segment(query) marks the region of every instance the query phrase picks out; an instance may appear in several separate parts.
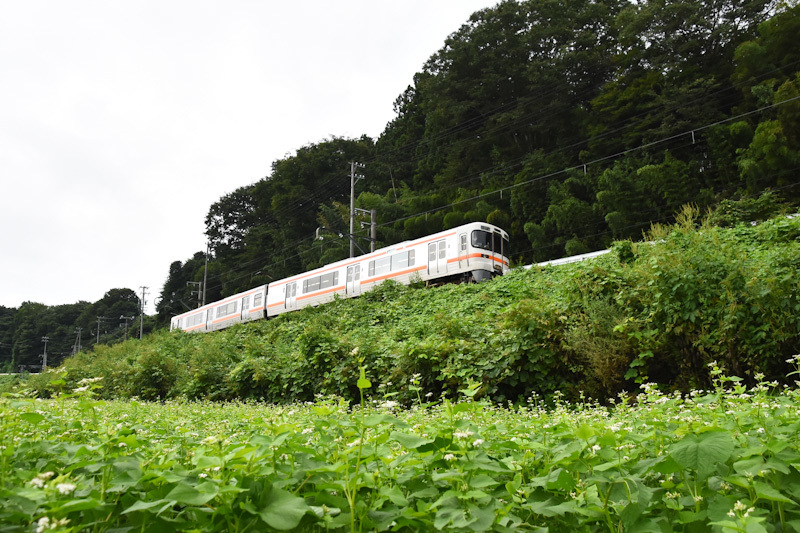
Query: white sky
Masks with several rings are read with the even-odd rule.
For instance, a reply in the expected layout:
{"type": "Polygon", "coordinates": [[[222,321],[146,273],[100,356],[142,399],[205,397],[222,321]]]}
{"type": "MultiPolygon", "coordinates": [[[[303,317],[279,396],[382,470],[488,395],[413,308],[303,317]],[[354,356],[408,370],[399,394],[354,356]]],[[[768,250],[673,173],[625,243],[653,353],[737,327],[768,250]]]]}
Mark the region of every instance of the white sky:
{"type": "Polygon", "coordinates": [[[148,314],[167,276],[171,261],[184,261],[205,248],[204,219],[210,205],[226,193],[270,174],[271,163],[307,144],[333,136],[376,138],[393,117],[392,104],[423,64],[474,11],[496,4],[496,0],[296,0],[292,1],[214,0],[0,0],[0,305],[17,308],[24,300],[52,305],[99,300],[109,289],[148,286],[148,314]]]}

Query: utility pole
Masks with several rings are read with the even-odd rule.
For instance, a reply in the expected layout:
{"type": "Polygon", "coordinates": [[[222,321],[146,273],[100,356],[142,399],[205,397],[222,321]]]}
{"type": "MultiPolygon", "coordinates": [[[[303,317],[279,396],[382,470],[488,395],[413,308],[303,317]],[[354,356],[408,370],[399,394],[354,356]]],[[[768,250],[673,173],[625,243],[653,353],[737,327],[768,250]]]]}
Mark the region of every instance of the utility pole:
{"type": "Polygon", "coordinates": [[[75,342],[73,346],[73,355],[74,355],[81,351],[82,348],[81,343],[81,334],[82,328],[78,327],[76,327],[76,338],[75,342]]]}
{"type": "Polygon", "coordinates": [[[42,372],[46,372],[47,362],[47,344],[49,340],[49,336],[43,336],[42,340],[44,344],[43,361],[42,366],[42,372]]]}
{"type": "Polygon", "coordinates": [[[105,317],[97,316],[97,325],[96,340],[96,344],[99,344],[101,321],[106,320],[106,318],[105,317]]]}
{"type": "Polygon", "coordinates": [[[351,238],[350,249],[350,258],[354,257],[355,253],[354,244],[355,208],[355,185],[359,179],[363,179],[365,176],[356,174],[356,168],[364,168],[366,167],[362,164],[352,161],[350,162],[351,172],[350,171],[351,184],[350,219],[350,234],[351,238]]]}
{"type": "Polygon", "coordinates": [[[123,315],[121,315],[119,320],[124,320],[125,330],[125,339],[127,342],[128,338],[128,326],[129,322],[134,320],[136,318],[134,317],[127,317],[123,315]]]}
{"type": "MultiPolygon", "coordinates": [[[[374,252],[376,250],[377,236],[377,212],[375,209],[369,210],[355,208],[355,213],[370,214],[370,252],[374,252]]],[[[355,235],[351,233],[351,247],[355,240],[355,235]]],[[[366,226],[366,222],[361,222],[361,229],[366,226]]]]}
{"type": "Polygon", "coordinates": [[[370,244],[370,251],[375,253],[377,241],[377,212],[374,208],[370,211],[371,221],[370,244]]]}
{"type": "Polygon", "coordinates": [[[144,286],[139,286],[142,290],[141,306],[140,321],[140,334],[139,338],[142,339],[143,335],[143,326],[144,312],[146,303],[146,299],[147,289],[150,287],[144,286]]]}
{"type": "Polygon", "coordinates": [[[207,277],[208,263],[208,259],[210,248],[210,243],[207,242],[207,246],[206,251],[205,258],[204,275],[202,289],[202,306],[204,306],[206,302],[207,277]]]}
{"type": "Polygon", "coordinates": [[[203,290],[201,282],[186,282],[186,285],[189,286],[195,287],[198,289],[190,291],[190,295],[197,296],[197,308],[201,308],[201,297],[203,290]]]}

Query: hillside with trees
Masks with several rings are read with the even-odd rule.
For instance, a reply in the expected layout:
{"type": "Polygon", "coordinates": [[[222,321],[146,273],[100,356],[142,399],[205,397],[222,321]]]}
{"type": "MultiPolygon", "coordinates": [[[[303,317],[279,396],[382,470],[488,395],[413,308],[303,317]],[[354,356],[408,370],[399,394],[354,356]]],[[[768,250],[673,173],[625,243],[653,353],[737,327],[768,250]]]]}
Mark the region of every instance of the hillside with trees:
{"type": "MultiPolygon", "coordinates": [[[[18,308],[7,308],[0,305],[0,367],[6,372],[16,372],[20,370],[37,371],[42,367],[45,346],[42,339],[47,338],[47,366],[57,366],[66,358],[81,349],[86,349],[98,343],[110,345],[127,339],[129,329],[138,336],[140,324],[132,322],[140,316],[140,299],[132,289],[111,289],[97,302],[91,303],[83,301],[73,304],[50,306],[33,302],[25,302],[18,308]]],[[[148,332],[152,329],[153,323],[144,322],[148,332]]]]}
{"type": "MultiPolygon", "coordinates": [[[[205,224],[211,252],[208,268],[207,301],[347,257],[349,227],[350,161],[365,164],[356,187],[356,207],[377,210],[379,245],[388,245],[472,221],[490,221],[510,231],[514,263],[524,264],[606,248],[615,239],[638,238],[655,222],[670,223],[681,206],[691,202],[703,210],[727,199],[756,198],[769,189],[775,201],[796,205],[800,199],[797,176],[800,151],[800,8],[769,0],[695,0],[630,2],[505,1],[476,13],[433,54],[394,103],[396,115],[377,139],[333,137],[304,147],[273,164],[267,177],[229,192],[210,207],[205,224]],[[321,226],[323,240],[313,238],[321,226]]],[[[195,304],[186,281],[202,281],[205,269],[204,251],[185,262],[174,261],[160,298],[159,323],[195,304]]],[[[356,227],[360,244],[367,249],[368,230],[356,227]]]]}

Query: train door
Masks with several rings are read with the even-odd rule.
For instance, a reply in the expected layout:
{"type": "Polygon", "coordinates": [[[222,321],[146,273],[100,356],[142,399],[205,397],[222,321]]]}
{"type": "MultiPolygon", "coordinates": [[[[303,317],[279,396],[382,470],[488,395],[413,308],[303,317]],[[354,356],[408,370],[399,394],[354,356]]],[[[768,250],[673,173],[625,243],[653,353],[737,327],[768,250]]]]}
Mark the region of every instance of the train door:
{"type": "Polygon", "coordinates": [[[430,275],[439,274],[443,274],[447,272],[446,245],[446,240],[440,240],[428,244],[428,271],[430,275]]]}
{"type": "Polygon", "coordinates": [[[213,318],[214,308],[212,307],[207,310],[206,321],[206,330],[208,331],[212,331],[213,322],[213,318]]]}
{"type": "Polygon", "coordinates": [[[244,321],[248,320],[249,316],[250,302],[250,296],[248,295],[242,299],[241,314],[241,320],[244,321]]]}
{"type": "Polygon", "coordinates": [[[458,247],[458,262],[460,268],[467,267],[469,266],[469,257],[467,243],[467,234],[462,232],[459,236],[458,247]]]}
{"type": "Polygon", "coordinates": [[[357,295],[361,293],[360,280],[360,264],[356,264],[347,267],[346,284],[346,294],[349,296],[357,295]]]}
{"type": "Polygon", "coordinates": [[[285,307],[287,310],[296,309],[296,300],[297,282],[286,285],[285,294],[285,307]]]}

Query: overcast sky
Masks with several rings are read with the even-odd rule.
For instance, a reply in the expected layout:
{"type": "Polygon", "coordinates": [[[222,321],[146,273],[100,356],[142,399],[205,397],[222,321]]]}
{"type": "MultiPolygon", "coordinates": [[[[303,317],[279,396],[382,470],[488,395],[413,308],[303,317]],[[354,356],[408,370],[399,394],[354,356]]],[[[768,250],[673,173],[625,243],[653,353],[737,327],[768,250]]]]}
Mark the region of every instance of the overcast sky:
{"type": "Polygon", "coordinates": [[[378,136],[393,117],[392,104],[425,62],[474,11],[496,4],[494,0],[296,0],[292,1],[212,0],[71,0],[0,0],[0,305],[17,308],[26,300],[52,305],[99,300],[108,289],[148,287],[148,314],[167,276],[170,262],[187,259],[205,247],[204,218],[210,205],[226,193],[268,175],[273,161],[333,135],[347,137],[378,136]]]}

